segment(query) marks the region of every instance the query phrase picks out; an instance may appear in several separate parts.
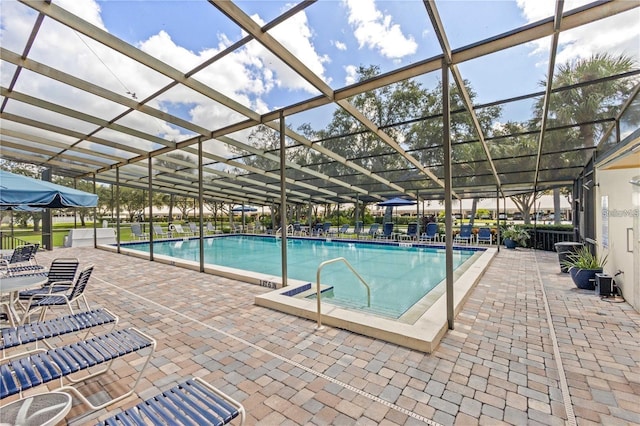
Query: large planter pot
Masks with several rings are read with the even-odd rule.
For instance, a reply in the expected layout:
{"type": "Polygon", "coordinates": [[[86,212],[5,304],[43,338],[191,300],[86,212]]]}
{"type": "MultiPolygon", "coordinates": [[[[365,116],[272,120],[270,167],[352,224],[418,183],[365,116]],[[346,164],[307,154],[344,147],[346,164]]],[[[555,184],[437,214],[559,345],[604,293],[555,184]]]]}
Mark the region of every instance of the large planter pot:
{"type": "Polygon", "coordinates": [[[569,273],[576,286],[580,289],[593,290],[595,289],[595,273],[602,273],[602,268],[594,269],[581,269],[574,267],[569,268],[569,273]]]}
{"type": "Polygon", "coordinates": [[[504,242],[505,247],[509,249],[515,249],[517,245],[517,242],[509,238],[505,238],[503,242],[504,242]]]}

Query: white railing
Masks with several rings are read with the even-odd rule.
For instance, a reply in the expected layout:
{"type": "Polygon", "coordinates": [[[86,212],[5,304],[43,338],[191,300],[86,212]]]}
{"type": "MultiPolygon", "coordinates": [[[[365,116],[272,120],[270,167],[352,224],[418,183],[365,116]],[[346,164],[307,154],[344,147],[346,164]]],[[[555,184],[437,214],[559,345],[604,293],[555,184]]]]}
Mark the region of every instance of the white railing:
{"type": "MultiPolygon", "coordinates": [[[[293,233],[293,226],[292,224],[288,224],[286,230],[287,228],[287,235],[292,235],[293,233]]],[[[275,233],[275,237],[281,237],[282,233],[282,227],[281,227],[277,229],[275,233]]]]}
{"type": "Polygon", "coordinates": [[[321,300],[320,281],[321,271],[326,265],[338,262],[340,261],[345,263],[348,268],[349,268],[365,287],[367,292],[367,307],[370,307],[370,287],[366,282],[360,275],[345,258],[341,257],[336,258],[322,262],[319,266],[317,272],[317,284],[316,288],[317,310],[317,324],[316,329],[321,330],[323,327],[321,321],[321,300]]]}

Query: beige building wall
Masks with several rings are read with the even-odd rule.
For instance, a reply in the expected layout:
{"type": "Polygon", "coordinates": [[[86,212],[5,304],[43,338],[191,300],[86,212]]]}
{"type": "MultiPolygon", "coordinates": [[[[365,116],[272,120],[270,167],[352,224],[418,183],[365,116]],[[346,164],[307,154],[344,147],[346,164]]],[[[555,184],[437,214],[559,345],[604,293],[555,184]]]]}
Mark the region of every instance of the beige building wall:
{"type": "Polygon", "coordinates": [[[640,163],[637,168],[631,167],[616,169],[614,165],[596,171],[597,185],[589,189],[596,192],[596,228],[598,256],[608,255],[608,260],[603,271],[614,277],[616,283],[621,290],[625,300],[640,312],[640,187],[631,183],[634,178],[637,180],[640,173],[640,163]],[[619,271],[623,272],[615,276],[619,271]]]}

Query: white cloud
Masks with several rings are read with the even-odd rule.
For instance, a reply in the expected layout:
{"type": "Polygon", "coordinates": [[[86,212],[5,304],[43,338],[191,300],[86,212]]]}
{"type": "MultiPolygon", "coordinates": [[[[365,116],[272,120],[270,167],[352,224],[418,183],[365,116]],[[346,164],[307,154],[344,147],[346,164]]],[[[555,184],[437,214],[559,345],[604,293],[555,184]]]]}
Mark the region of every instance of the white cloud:
{"type": "Polygon", "coordinates": [[[338,41],[332,41],[333,44],[338,50],[345,51],[347,50],[347,46],[344,42],[338,41]]]}
{"type": "MultiPolygon", "coordinates": [[[[29,55],[33,59],[128,97],[127,92],[135,92],[138,99],[142,99],[169,83],[170,79],[102,45],[72,31],[53,20],[46,19],[29,55]]],[[[314,95],[318,92],[261,45],[255,41],[227,55],[193,77],[249,108],[265,113],[271,109],[265,100],[267,95],[277,87],[289,90],[303,90],[314,95]]],[[[213,128],[242,119],[239,114],[179,84],[148,104],[193,121],[206,128],[213,128]]],[[[122,111],[123,107],[88,96],[77,96],[70,90],[43,78],[36,78],[24,70],[15,89],[105,119],[111,119],[122,111]]],[[[138,48],[184,72],[191,69],[227,47],[236,36],[220,34],[217,46],[195,52],[177,44],[166,31],[160,31],[137,43],[138,48]]],[[[306,13],[299,13],[271,30],[271,34],[316,74],[327,81],[325,66],[329,58],[316,52],[306,13]]],[[[23,50],[37,14],[34,10],[17,2],[3,0],[0,27],[0,42],[3,47],[19,54],[23,50]]],[[[91,0],[60,0],[57,4],[106,31],[98,2],[91,0]]],[[[129,120],[141,131],[177,140],[190,136],[159,120],[144,120],[145,115],[129,120]]],[[[16,67],[8,65],[2,67],[0,78],[4,86],[8,85],[16,67]]],[[[64,119],[57,118],[56,124],[65,126],[64,119]]],[[[12,102],[11,107],[16,108],[19,104],[12,102]]],[[[70,127],[75,125],[68,119],[70,127]]]]}
{"type": "MultiPolygon", "coordinates": [[[[308,23],[306,12],[300,12],[273,28],[269,33],[307,67],[324,81],[330,84],[330,79],[325,76],[325,64],[331,61],[327,55],[320,55],[316,50],[312,40],[313,35],[308,23]]],[[[292,90],[302,90],[314,94],[319,93],[314,88],[258,42],[252,42],[247,45],[247,49],[252,57],[257,58],[261,61],[262,65],[272,70],[277,79],[276,84],[280,87],[292,90]]],[[[257,15],[251,18],[261,25],[265,24],[257,15]]]]}
{"type": "MultiPolygon", "coordinates": [[[[559,40],[558,53],[556,60],[557,64],[565,63],[572,60],[589,57],[594,54],[606,52],[614,55],[625,54],[638,61],[640,50],[640,11],[636,9],[590,23],[561,33],[559,40]]],[[[518,7],[522,10],[522,14],[528,22],[532,22],[551,17],[555,12],[555,0],[517,0],[518,7]]],[[[548,37],[531,43],[535,46],[534,54],[548,54],[550,47],[550,42],[548,37]]],[[[563,11],[566,12],[589,3],[589,0],[569,0],[564,3],[563,11]]]]}
{"type": "Polygon", "coordinates": [[[403,34],[399,24],[393,24],[391,15],[385,15],[377,9],[376,5],[374,0],[343,0],[348,10],[348,21],[354,28],[354,35],[358,41],[360,48],[366,47],[373,50],[377,50],[380,54],[387,58],[394,59],[398,59],[416,52],[417,48],[417,44],[412,36],[407,37],[403,34]]]}
{"type": "Polygon", "coordinates": [[[105,29],[103,21],[100,14],[101,10],[100,5],[93,1],[63,0],[56,1],[56,3],[63,8],[87,21],[92,24],[100,28],[105,29]]]}
{"type": "Polygon", "coordinates": [[[357,74],[358,68],[353,65],[349,65],[345,67],[346,76],[345,79],[345,85],[349,85],[353,84],[357,82],[357,74]]]}

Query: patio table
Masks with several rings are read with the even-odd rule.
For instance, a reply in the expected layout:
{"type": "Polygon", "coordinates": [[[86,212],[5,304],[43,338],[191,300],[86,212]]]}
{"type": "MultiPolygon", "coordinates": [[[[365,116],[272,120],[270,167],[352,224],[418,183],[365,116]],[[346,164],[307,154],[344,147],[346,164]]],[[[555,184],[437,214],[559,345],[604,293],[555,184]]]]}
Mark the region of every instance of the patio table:
{"type": "Polygon", "coordinates": [[[61,392],[48,392],[20,399],[2,407],[2,420],[3,424],[19,425],[34,425],[51,426],[55,425],[61,421],[71,409],[72,401],[71,395],[61,392]]]}
{"type": "Polygon", "coordinates": [[[16,308],[16,302],[19,296],[19,292],[30,288],[39,287],[48,282],[48,279],[46,275],[19,275],[15,276],[8,276],[0,277],[0,293],[4,299],[5,294],[8,298],[8,308],[9,312],[7,314],[11,317],[10,321],[15,324],[19,324],[21,320],[16,308]]]}

